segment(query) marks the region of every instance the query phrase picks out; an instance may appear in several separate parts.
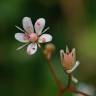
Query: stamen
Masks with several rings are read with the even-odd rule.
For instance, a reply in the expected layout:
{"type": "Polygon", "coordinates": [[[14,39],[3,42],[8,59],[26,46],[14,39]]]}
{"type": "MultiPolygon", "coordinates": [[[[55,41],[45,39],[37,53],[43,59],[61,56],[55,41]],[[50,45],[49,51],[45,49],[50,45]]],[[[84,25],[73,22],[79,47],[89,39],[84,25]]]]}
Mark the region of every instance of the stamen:
{"type": "Polygon", "coordinates": [[[21,49],[27,45],[29,44],[27,43],[25,44],[20,46],[15,50],[20,50],[21,49]]]}
{"type": "Polygon", "coordinates": [[[50,27],[48,27],[41,33],[44,33],[50,29],[50,27]]]}
{"type": "Polygon", "coordinates": [[[39,48],[41,48],[41,45],[38,43],[37,43],[39,48]]]}
{"type": "Polygon", "coordinates": [[[19,27],[15,25],[16,28],[23,32],[26,32],[24,30],[19,27]]]}

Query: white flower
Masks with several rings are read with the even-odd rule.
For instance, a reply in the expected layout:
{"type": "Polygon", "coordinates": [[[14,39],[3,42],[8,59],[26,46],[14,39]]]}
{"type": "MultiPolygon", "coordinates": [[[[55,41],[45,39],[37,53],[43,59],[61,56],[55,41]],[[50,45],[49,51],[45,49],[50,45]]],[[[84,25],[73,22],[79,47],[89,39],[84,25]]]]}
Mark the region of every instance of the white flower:
{"type": "Polygon", "coordinates": [[[52,36],[49,34],[42,34],[45,32],[49,29],[49,27],[44,30],[43,31],[45,24],[45,19],[43,18],[36,19],[38,20],[35,22],[34,28],[31,20],[32,19],[28,17],[24,17],[22,21],[23,26],[24,30],[23,31],[20,27],[16,26],[17,28],[23,32],[25,33],[16,33],[15,35],[15,39],[19,41],[19,42],[26,43],[18,48],[17,49],[17,50],[21,49],[27,45],[28,45],[27,49],[27,53],[30,55],[34,54],[37,50],[37,48],[38,44],[40,48],[39,42],[40,43],[50,42],[52,40],[52,36]]]}

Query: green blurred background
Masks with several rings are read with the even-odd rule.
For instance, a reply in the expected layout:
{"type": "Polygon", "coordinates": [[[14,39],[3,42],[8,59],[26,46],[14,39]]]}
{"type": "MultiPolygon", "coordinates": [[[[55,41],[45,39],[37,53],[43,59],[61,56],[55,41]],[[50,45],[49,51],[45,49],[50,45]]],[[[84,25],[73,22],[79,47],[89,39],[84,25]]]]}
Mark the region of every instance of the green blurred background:
{"type": "MultiPolygon", "coordinates": [[[[56,46],[56,55],[53,57],[54,67],[59,78],[63,83],[66,82],[66,77],[64,74],[60,64],[59,50],[63,48],[64,50],[67,43],[70,49],[74,47],[76,48],[77,55],[77,59],[80,60],[81,63],[77,70],[76,70],[74,74],[78,78],[80,82],[84,82],[88,84],[90,84],[95,87],[96,85],[96,0],[0,0],[0,96],[55,96],[56,94],[57,88],[54,82],[48,69],[48,67],[47,63],[42,56],[40,50],[34,55],[29,57],[26,53],[26,48],[16,52],[16,48],[22,44],[15,40],[14,35],[17,32],[19,32],[19,30],[15,28],[14,24],[15,25],[22,27],[22,18],[26,16],[31,17],[34,24],[37,19],[38,18],[42,17],[46,19],[46,28],[48,25],[51,29],[47,32],[53,35],[53,41],[52,41],[56,46]]],[[[64,96],[70,96],[73,94],[67,94],[64,96]]]]}

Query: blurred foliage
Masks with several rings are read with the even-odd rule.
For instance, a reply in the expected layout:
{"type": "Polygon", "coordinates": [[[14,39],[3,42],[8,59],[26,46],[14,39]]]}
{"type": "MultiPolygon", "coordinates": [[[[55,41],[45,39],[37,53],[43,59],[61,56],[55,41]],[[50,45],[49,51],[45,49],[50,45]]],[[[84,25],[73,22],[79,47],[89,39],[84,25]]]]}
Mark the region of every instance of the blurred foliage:
{"type": "MultiPolygon", "coordinates": [[[[14,39],[14,34],[20,30],[16,29],[14,25],[18,25],[18,26],[22,27],[22,19],[24,16],[28,16],[32,18],[33,23],[33,25],[37,18],[44,17],[46,20],[46,27],[50,25],[50,30],[47,32],[53,35],[53,40],[52,42],[57,46],[56,49],[56,53],[53,60],[56,71],[58,76],[61,80],[62,82],[66,82],[66,77],[60,65],[59,54],[59,50],[63,48],[64,50],[67,43],[71,50],[74,46],[77,50],[77,59],[81,60],[81,64],[80,66],[75,73],[78,78],[81,82],[85,82],[94,86],[96,86],[96,71],[95,73],[96,67],[96,15],[96,0],[65,0],[0,0],[0,54],[0,86],[0,96],[55,96],[57,88],[54,82],[48,69],[47,63],[42,56],[40,50],[34,55],[29,57],[26,53],[26,48],[16,52],[16,48],[21,44],[14,39]]],[[[70,96],[72,95],[68,93],[67,92],[65,96],[70,96]]]]}

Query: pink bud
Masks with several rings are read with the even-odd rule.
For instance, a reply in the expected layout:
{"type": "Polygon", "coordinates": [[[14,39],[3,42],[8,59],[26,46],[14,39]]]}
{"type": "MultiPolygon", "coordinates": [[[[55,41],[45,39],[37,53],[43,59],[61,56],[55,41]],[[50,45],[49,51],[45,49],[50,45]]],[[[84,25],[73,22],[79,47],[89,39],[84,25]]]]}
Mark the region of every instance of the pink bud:
{"type": "Polygon", "coordinates": [[[76,61],[75,60],[75,49],[72,49],[72,51],[70,53],[68,47],[66,47],[66,51],[65,53],[62,49],[60,52],[60,57],[61,55],[60,59],[61,57],[61,62],[63,66],[65,69],[66,70],[70,70],[73,66],[76,61]]]}

